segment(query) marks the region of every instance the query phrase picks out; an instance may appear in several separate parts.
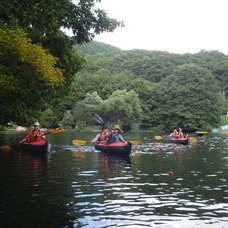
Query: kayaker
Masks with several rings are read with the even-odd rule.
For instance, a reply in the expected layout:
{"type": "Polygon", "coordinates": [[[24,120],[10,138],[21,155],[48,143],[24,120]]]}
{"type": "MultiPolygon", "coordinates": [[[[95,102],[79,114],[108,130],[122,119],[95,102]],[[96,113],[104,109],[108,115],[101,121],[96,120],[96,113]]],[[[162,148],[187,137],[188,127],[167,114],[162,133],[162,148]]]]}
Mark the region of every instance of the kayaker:
{"type": "Polygon", "coordinates": [[[108,137],[107,143],[119,142],[121,141],[127,143],[120,134],[121,131],[122,133],[122,130],[121,130],[119,125],[115,125],[112,127],[112,131],[111,133],[108,137]]]}
{"type": "Polygon", "coordinates": [[[188,134],[184,134],[181,128],[178,129],[178,134],[177,138],[188,138],[188,134]]]}
{"type": "Polygon", "coordinates": [[[179,128],[178,131],[178,138],[184,138],[185,137],[183,132],[181,128],[179,128]]]}
{"type": "Polygon", "coordinates": [[[178,137],[178,132],[176,128],[174,128],[172,133],[170,135],[171,138],[175,138],[178,137]]]}
{"type": "Polygon", "coordinates": [[[40,129],[40,125],[39,122],[35,122],[33,125],[33,130],[29,131],[25,137],[19,142],[22,143],[26,141],[27,142],[44,140],[45,136],[44,131],[43,133],[40,129]]]}
{"type": "Polygon", "coordinates": [[[103,125],[101,132],[98,134],[96,136],[91,142],[95,143],[96,142],[106,142],[108,138],[108,136],[110,133],[108,129],[108,127],[104,126],[103,125]]]}

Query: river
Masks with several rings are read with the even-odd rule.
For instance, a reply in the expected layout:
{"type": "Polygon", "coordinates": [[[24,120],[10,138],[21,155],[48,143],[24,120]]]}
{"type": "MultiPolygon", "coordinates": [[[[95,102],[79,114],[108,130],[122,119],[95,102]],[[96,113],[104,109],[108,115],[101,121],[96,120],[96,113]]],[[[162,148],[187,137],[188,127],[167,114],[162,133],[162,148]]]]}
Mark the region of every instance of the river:
{"type": "MultiPolygon", "coordinates": [[[[65,131],[58,134],[52,134],[47,137],[52,145],[51,153],[46,156],[39,156],[22,152],[18,145],[7,151],[0,151],[0,227],[49,227],[94,227],[98,228],[105,227],[153,227],[160,228],[185,227],[228,227],[228,135],[222,134],[208,134],[195,141],[191,141],[188,145],[181,145],[170,143],[164,139],[160,140],[153,139],[154,132],[123,133],[125,140],[142,140],[142,143],[133,146],[130,157],[123,157],[109,156],[94,149],[93,145],[75,146],[70,143],[74,139],[91,140],[97,133],[89,132],[83,132],[65,131]]],[[[7,132],[0,132],[0,145],[16,143],[24,133],[7,132]]]]}

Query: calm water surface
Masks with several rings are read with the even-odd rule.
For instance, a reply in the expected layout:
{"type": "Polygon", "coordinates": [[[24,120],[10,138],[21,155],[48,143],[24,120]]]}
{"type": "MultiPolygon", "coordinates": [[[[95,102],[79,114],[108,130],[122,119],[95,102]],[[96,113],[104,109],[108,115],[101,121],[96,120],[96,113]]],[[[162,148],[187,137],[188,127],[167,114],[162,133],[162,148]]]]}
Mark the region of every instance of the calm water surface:
{"type": "MultiPolygon", "coordinates": [[[[109,156],[94,149],[93,145],[89,144],[85,146],[75,146],[70,143],[72,139],[91,140],[97,133],[87,132],[60,132],[62,133],[49,135],[48,138],[52,145],[51,153],[47,156],[37,156],[21,152],[20,148],[16,146],[10,151],[0,151],[0,227],[125,227],[162,227],[166,228],[177,227],[228,227],[228,135],[216,134],[209,134],[188,145],[182,145],[172,144],[164,140],[156,140],[152,138],[153,133],[124,133],[125,140],[143,140],[142,144],[133,146],[131,157],[121,157],[109,156]]],[[[21,133],[0,132],[0,145],[12,144],[22,137],[21,133]]]]}

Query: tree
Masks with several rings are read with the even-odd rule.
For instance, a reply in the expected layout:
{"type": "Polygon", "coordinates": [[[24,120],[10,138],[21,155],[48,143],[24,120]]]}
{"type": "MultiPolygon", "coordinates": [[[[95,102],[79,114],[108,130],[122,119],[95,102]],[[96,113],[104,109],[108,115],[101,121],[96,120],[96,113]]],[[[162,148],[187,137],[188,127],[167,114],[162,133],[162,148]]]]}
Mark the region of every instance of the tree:
{"type": "Polygon", "coordinates": [[[153,117],[152,121],[154,125],[167,130],[176,127],[181,127],[187,130],[192,130],[205,128],[209,128],[216,125],[220,119],[222,112],[223,100],[217,80],[214,77],[209,70],[198,66],[194,64],[187,64],[181,66],[171,75],[165,78],[156,89],[154,93],[156,96],[156,104],[152,113],[153,117]]]}
{"type": "Polygon", "coordinates": [[[67,110],[64,114],[62,122],[64,126],[69,126],[73,128],[75,128],[76,122],[75,124],[74,118],[70,110],[67,110]]]}
{"type": "Polygon", "coordinates": [[[139,98],[138,99],[138,95],[134,90],[128,91],[124,90],[117,90],[115,91],[103,102],[101,112],[106,119],[113,123],[116,123],[124,125],[127,127],[129,127],[136,122],[139,123],[141,117],[142,111],[139,98]]]}
{"type": "Polygon", "coordinates": [[[58,121],[54,112],[49,108],[48,108],[42,112],[41,116],[40,121],[42,125],[43,126],[51,128],[56,127],[58,127],[60,125],[58,121]]]}
{"type": "Polygon", "coordinates": [[[10,121],[21,123],[25,124],[32,121],[36,118],[43,106],[44,97],[48,92],[52,88],[59,86],[64,80],[62,69],[55,67],[57,59],[46,52],[41,45],[33,44],[31,41],[21,29],[7,31],[0,29],[0,83],[1,87],[0,94],[1,99],[0,106],[1,110],[0,119],[0,124],[5,124],[10,121]],[[36,114],[33,110],[37,110],[36,114]]]}
{"type": "Polygon", "coordinates": [[[105,11],[95,8],[95,4],[96,0],[78,0],[76,4],[70,0],[32,0],[28,1],[18,0],[2,0],[0,6],[0,23],[3,28],[10,28],[21,27],[26,31],[35,43],[42,43],[44,47],[49,50],[51,54],[59,58],[60,61],[58,63],[60,67],[66,69],[65,73],[67,78],[78,71],[81,66],[81,59],[76,56],[72,46],[76,43],[80,44],[82,43],[91,41],[95,35],[104,32],[112,32],[117,27],[123,24],[114,19],[108,17],[105,11]],[[73,34],[72,39],[67,36],[62,32],[62,28],[71,30],[73,34]]]}
{"type": "MultiPolygon", "coordinates": [[[[23,53],[14,53],[20,43],[15,42],[15,44],[11,43],[14,49],[9,50],[5,43],[1,42],[0,71],[1,78],[0,83],[6,88],[1,91],[2,99],[8,98],[9,103],[16,103],[15,108],[11,105],[6,107],[6,101],[2,104],[5,109],[4,113],[0,115],[0,123],[4,123],[10,120],[16,121],[19,124],[25,124],[31,121],[35,118],[39,118],[41,112],[48,106],[52,105],[52,110],[60,117],[64,111],[65,106],[59,106],[59,102],[64,99],[64,95],[67,94],[68,86],[70,85],[73,75],[81,69],[85,61],[82,57],[78,56],[73,49],[74,44],[88,42],[93,39],[95,35],[104,32],[111,32],[123,23],[108,17],[105,11],[95,8],[95,4],[96,0],[80,0],[74,3],[70,0],[32,0],[28,1],[20,0],[2,0],[0,4],[0,27],[6,31],[18,31],[14,29],[20,28],[24,30],[34,45],[38,43],[53,56],[53,61],[52,68],[48,68],[45,64],[46,60],[39,57],[40,62],[36,61],[37,50],[34,54],[29,47],[29,55],[25,56],[26,48],[23,53]],[[72,37],[67,36],[61,29],[70,29],[73,33],[72,37]],[[52,85],[57,83],[57,81],[62,85],[57,88],[52,85]],[[31,73],[34,76],[34,70],[39,77],[30,77],[31,73]],[[52,77],[49,86],[47,82],[49,77],[52,77]],[[60,80],[60,72],[65,77],[60,80]],[[52,78],[54,69],[56,75],[52,78]],[[13,60],[11,65],[11,56],[13,60]],[[29,61],[33,61],[33,65],[29,61]],[[32,110],[36,110],[35,114],[32,110]],[[4,114],[8,112],[8,116],[4,114]],[[28,68],[26,65],[27,60],[28,68]]],[[[46,53],[48,57],[50,62],[52,61],[46,53]]],[[[35,45],[32,49],[35,50],[35,45]]]]}
{"type": "Polygon", "coordinates": [[[80,121],[82,121],[87,124],[93,124],[92,115],[92,114],[101,112],[100,111],[101,105],[103,101],[102,100],[96,91],[95,92],[89,93],[87,93],[85,99],[81,101],[78,101],[72,110],[72,114],[75,122],[76,124],[80,121]]]}

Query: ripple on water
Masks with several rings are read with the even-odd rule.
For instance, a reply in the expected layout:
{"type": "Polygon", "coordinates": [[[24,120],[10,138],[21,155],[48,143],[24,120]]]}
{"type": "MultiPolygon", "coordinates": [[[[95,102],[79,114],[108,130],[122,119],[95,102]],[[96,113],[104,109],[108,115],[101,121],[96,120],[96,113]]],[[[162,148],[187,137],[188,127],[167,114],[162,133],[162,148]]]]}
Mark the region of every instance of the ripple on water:
{"type": "MultiPolygon", "coordinates": [[[[8,221],[12,217],[19,222],[22,215],[33,216],[32,211],[37,208],[45,208],[46,213],[41,215],[43,220],[50,221],[54,214],[59,216],[55,216],[55,221],[58,227],[102,227],[153,227],[157,228],[196,227],[228,227],[228,199],[227,168],[228,164],[227,149],[223,139],[227,137],[226,144],[228,140],[228,136],[217,136],[200,139],[196,144],[187,146],[171,144],[164,142],[151,142],[133,146],[130,162],[120,158],[114,158],[102,155],[91,146],[76,146],[66,145],[53,147],[55,152],[51,154],[51,159],[38,159],[32,156],[27,157],[20,153],[10,153],[6,154],[0,153],[0,174],[1,196],[3,200],[0,205],[0,211],[8,214],[8,221]],[[167,175],[169,170],[175,171],[173,176],[167,175]],[[62,224],[61,221],[73,222],[75,224],[62,224]]],[[[37,212],[35,218],[38,218],[37,212]]]]}

